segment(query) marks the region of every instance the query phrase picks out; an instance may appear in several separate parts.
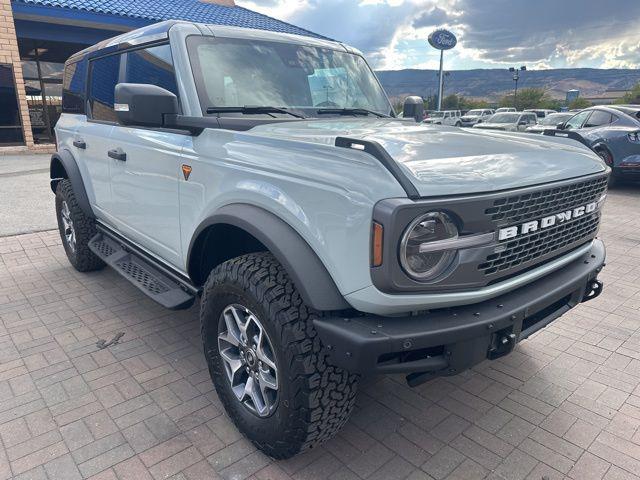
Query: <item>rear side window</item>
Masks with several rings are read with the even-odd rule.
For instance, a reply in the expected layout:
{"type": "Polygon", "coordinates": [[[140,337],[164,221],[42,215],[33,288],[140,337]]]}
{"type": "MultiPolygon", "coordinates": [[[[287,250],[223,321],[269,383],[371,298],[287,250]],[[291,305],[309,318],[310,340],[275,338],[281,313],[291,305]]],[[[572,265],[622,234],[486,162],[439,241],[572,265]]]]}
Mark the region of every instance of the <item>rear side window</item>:
{"type": "Polygon", "coordinates": [[[87,70],[87,60],[84,59],[76,62],[66,64],[64,68],[62,98],[62,113],[68,113],[85,114],[85,86],[87,70]]]}
{"type": "Polygon", "coordinates": [[[90,81],[89,98],[92,118],[95,120],[113,122],[117,121],[116,115],[114,111],[114,93],[115,87],[118,82],[121,58],[120,54],[103,57],[90,62],[90,81]]]}
{"type": "Polygon", "coordinates": [[[607,112],[598,110],[594,110],[584,125],[584,128],[595,127],[606,125],[612,123],[612,115],[607,112]]]}
{"type": "Polygon", "coordinates": [[[176,80],[170,47],[168,44],[132,51],[127,54],[125,79],[124,82],[129,83],[149,84],[156,85],[178,95],[176,80]]]}

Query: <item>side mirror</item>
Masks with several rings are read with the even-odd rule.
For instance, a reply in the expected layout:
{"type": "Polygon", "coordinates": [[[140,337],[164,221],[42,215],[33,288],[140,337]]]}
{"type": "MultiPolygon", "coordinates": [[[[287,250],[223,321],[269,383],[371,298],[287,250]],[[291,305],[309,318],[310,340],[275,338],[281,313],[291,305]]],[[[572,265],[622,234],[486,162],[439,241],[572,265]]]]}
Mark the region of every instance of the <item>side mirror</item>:
{"type": "Polygon", "coordinates": [[[565,123],[563,122],[561,122],[556,125],[556,129],[560,130],[564,130],[565,128],[565,123]]]}
{"type": "Polygon", "coordinates": [[[165,123],[165,115],[175,115],[179,113],[178,101],[176,95],[158,86],[149,84],[120,83],[115,86],[115,110],[119,123],[126,126],[163,127],[165,123]]]}
{"type": "Polygon", "coordinates": [[[403,109],[403,118],[414,118],[417,123],[422,122],[424,114],[424,102],[422,97],[416,96],[410,96],[405,99],[403,109]]]}

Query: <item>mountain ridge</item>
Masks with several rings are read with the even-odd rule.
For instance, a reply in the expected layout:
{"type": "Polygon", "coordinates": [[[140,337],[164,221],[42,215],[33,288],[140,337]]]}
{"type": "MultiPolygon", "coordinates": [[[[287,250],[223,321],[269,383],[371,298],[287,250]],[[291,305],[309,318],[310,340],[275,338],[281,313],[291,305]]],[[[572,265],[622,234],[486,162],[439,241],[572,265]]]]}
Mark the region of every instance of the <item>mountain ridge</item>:
{"type": "MultiPolygon", "coordinates": [[[[640,69],[563,68],[563,69],[531,70],[520,72],[519,88],[544,88],[552,98],[564,99],[567,91],[571,89],[578,89],[582,98],[601,94],[611,90],[628,90],[640,81],[640,69]]],[[[450,70],[449,75],[445,77],[445,96],[454,93],[467,97],[494,101],[513,91],[514,83],[511,73],[505,69],[473,69],[469,70],[450,70]]],[[[437,70],[405,69],[401,70],[383,70],[375,72],[390,97],[402,97],[408,95],[419,95],[426,97],[437,94],[438,82],[437,70]]]]}

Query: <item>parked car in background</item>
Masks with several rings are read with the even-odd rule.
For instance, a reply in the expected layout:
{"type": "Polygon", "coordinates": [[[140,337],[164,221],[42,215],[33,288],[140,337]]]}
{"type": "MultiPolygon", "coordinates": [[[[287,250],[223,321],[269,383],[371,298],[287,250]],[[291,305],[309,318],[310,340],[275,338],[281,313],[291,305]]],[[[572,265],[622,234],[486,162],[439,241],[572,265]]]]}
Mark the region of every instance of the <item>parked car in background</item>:
{"type": "Polygon", "coordinates": [[[559,129],[575,131],[582,136],[586,144],[598,154],[612,170],[611,181],[613,183],[622,178],[633,178],[640,179],[640,105],[613,105],[592,107],[583,110],[569,118],[559,129]]]}
{"type": "Polygon", "coordinates": [[[424,119],[424,123],[441,125],[458,126],[458,127],[462,125],[461,118],[461,112],[458,110],[448,110],[446,111],[436,111],[431,113],[428,118],[424,119]]]}
{"type": "Polygon", "coordinates": [[[460,118],[461,126],[466,127],[471,127],[477,123],[481,123],[487,119],[496,112],[491,109],[474,109],[470,110],[460,118]]]}
{"type": "Polygon", "coordinates": [[[490,117],[485,121],[481,123],[478,123],[472,127],[477,128],[508,131],[524,131],[529,127],[535,125],[537,122],[537,117],[535,113],[517,112],[507,112],[503,113],[497,113],[490,117]]]}
{"type": "Polygon", "coordinates": [[[537,124],[526,128],[525,132],[531,133],[542,134],[546,130],[553,130],[557,128],[559,124],[563,123],[573,116],[575,114],[568,112],[563,112],[559,113],[548,114],[545,118],[539,119],[537,124]]]}
{"type": "Polygon", "coordinates": [[[496,110],[495,113],[516,112],[517,111],[515,108],[511,107],[501,107],[496,110]]]}
{"type": "Polygon", "coordinates": [[[549,109],[525,109],[524,112],[528,112],[535,113],[538,118],[540,119],[544,118],[548,115],[556,113],[558,113],[557,111],[549,109]]]}

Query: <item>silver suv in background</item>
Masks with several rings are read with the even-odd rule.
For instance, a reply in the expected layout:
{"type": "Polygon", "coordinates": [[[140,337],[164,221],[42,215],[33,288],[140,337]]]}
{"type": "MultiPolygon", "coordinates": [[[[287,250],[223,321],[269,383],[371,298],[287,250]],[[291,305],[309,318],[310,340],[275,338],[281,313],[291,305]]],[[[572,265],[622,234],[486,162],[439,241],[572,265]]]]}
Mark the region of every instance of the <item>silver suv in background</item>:
{"type": "MultiPolygon", "coordinates": [[[[317,446],[337,433],[353,411],[359,379],[373,375],[403,373],[412,387],[439,376],[455,375],[485,360],[509,355],[515,345],[579,303],[597,297],[603,285],[596,279],[605,261],[605,248],[597,236],[609,169],[587,147],[567,139],[416,124],[406,105],[407,119],[397,119],[386,94],[363,56],[351,47],[332,41],[265,31],[169,21],[130,32],[77,53],[65,63],[61,117],[56,126],[57,152],[52,156],[50,174],[62,244],[72,266],[83,273],[109,266],[146,295],[168,309],[186,309],[198,302],[203,355],[222,406],[243,434],[270,457],[286,458],[317,446]]],[[[421,98],[410,105],[424,106],[421,98]]]]}
{"type": "Polygon", "coordinates": [[[510,112],[506,113],[497,113],[490,117],[484,122],[474,125],[474,128],[493,130],[498,130],[516,132],[520,132],[524,131],[529,127],[537,124],[537,117],[535,113],[515,112],[510,112]]]}
{"type": "Polygon", "coordinates": [[[528,133],[532,133],[541,134],[548,130],[554,130],[558,128],[558,126],[562,124],[570,118],[574,116],[574,114],[569,112],[556,113],[547,114],[544,118],[538,120],[538,124],[527,127],[525,131],[528,133]]]}
{"type": "Polygon", "coordinates": [[[477,123],[481,123],[487,119],[494,114],[494,110],[490,109],[472,109],[463,115],[460,120],[463,127],[471,127],[477,123]]]}

